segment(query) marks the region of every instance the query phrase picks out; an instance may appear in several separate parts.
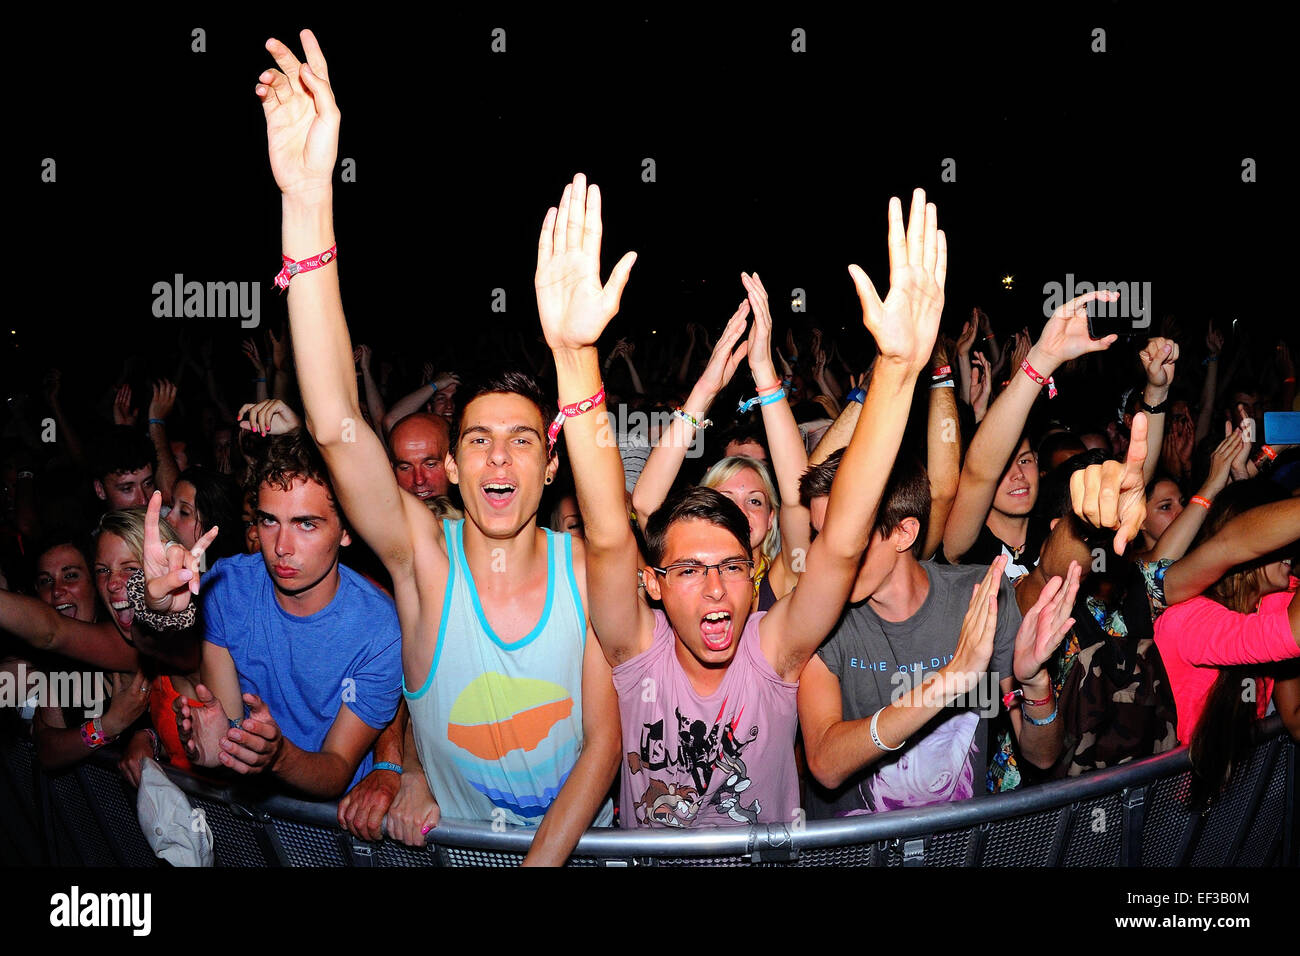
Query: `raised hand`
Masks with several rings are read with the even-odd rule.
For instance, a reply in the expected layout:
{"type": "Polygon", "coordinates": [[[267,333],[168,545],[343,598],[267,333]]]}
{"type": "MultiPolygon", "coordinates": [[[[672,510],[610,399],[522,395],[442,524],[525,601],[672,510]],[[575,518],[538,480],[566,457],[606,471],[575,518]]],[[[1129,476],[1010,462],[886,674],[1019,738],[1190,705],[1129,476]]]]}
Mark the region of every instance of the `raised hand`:
{"type": "Polygon", "coordinates": [[[280,68],[262,72],[255,90],[262,103],[267,126],[268,150],[275,180],[285,195],[301,195],[330,190],[337,152],[340,115],[329,80],[327,65],[316,38],[310,30],[303,30],[300,35],[307,63],[301,63],[285,44],[274,38],[267,41],[266,46],[280,68]]]}
{"type": "Polygon", "coordinates": [[[1011,357],[1008,369],[1010,375],[1014,375],[1028,356],[1032,345],[1031,338],[1027,329],[1014,334],[1011,350],[1011,357]]]}
{"type": "Polygon", "coordinates": [[[1122,555],[1128,542],[1137,536],[1146,514],[1143,474],[1143,465],[1147,451],[1147,415],[1138,411],[1133,420],[1126,462],[1109,461],[1073,472],[1070,482],[1071,502],[1074,513],[1096,528],[1116,528],[1113,549],[1117,555],[1122,555]]]}
{"type": "Polygon", "coordinates": [[[264,436],[285,434],[298,428],[301,423],[299,419],[289,406],[281,400],[271,399],[260,402],[245,404],[239,410],[236,419],[241,429],[264,436]]]}
{"type": "Polygon", "coordinates": [[[1155,337],[1149,340],[1145,348],[1138,354],[1145,372],[1147,383],[1154,388],[1168,389],[1174,378],[1175,365],[1179,356],[1179,346],[1174,340],[1155,337]]]}
{"type": "Polygon", "coordinates": [[[121,425],[134,426],[136,422],[138,413],[132,406],[132,391],[129,385],[123,384],[116,392],[113,405],[114,425],[121,425]]]}
{"type": "Polygon", "coordinates": [[[981,421],[986,413],[991,395],[991,387],[992,373],[989,362],[982,352],[974,352],[972,362],[972,377],[970,393],[970,400],[977,422],[981,421]]]}
{"type": "Polygon", "coordinates": [[[274,367],[279,371],[283,371],[287,365],[289,348],[288,335],[284,334],[277,336],[275,331],[272,327],[268,332],[272,346],[272,359],[274,367]]]}
{"type": "Polygon", "coordinates": [[[102,724],[105,734],[114,737],[122,734],[147,710],[149,701],[149,684],[141,671],[137,670],[133,672],[114,672],[110,678],[111,698],[109,706],[102,719],[102,724]]]}
{"type": "Polygon", "coordinates": [[[1206,484],[1212,487],[1214,494],[1222,490],[1231,479],[1231,471],[1233,464],[1246,448],[1241,430],[1233,428],[1230,422],[1225,422],[1225,437],[1212,454],[1206,484]]]}
{"type": "Polygon", "coordinates": [[[961,331],[956,341],[957,354],[966,356],[970,354],[975,341],[978,323],[978,310],[972,310],[972,318],[963,323],[961,331]]]}
{"type": "MultiPolygon", "coordinates": [[[[1092,339],[1088,332],[1087,303],[1094,300],[1105,302],[1117,300],[1121,293],[1110,290],[1096,290],[1070,300],[1057,308],[1047,322],[1038,340],[1030,351],[1034,358],[1030,361],[1041,375],[1048,376],[1063,363],[1089,353],[1108,349],[1119,337],[1113,333],[1101,339],[1092,339]]],[[[1017,363],[1009,368],[1013,375],[1019,367],[1017,363]]]]}
{"type": "Polygon", "coordinates": [[[354,350],[354,362],[360,370],[369,370],[372,366],[372,352],[371,347],[365,344],[359,344],[354,350]]]}
{"type": "Polygon", "coordinates": [[[1295,366],[1288,346],[1285,340],[1279,340],[1276,349],[1276,359],[1278,370],[1284,381],[1287,379],[1294,379],[1296,374],[1295,366]]]}
{"type": "Polygon", "coordinates": [[[1016,637],[1013,668],[1017,680],[1027,685],[1039,680],[1045,665],[1075,622],[1070,614],[1079,587],[1081,569],[1077,561],[1071,561],[1064,580],[1058,576],[1053,576],[1042,590],[1036,602],[1024,615],[1016,637]]]}
{"type": "Polygon", "coordinates": [[[191,706],[191,701],[182,694],[173,700],[173,710],[176,716],[178,735],[190,762],[196,766],[213,767],[220,765],[221,745],[229,728],[229,720],[221,704],[204,684],[195,685],[195,699],[200,706],[191,706]]]}
{"type": "Polygon", "coordinates": [[[266,371],[265,365],[260,353],[255,339],[251,338],[244,339],[242,343],[241,348],[243,352],[250,361],[259,377],[265,377],[266,371]]]}
{"type": "Polygon", "coordinates": [[[997,622],[997,598],[1007,558],[1001,554],[992,563],[981,582],[974,586],[972,597],[962,623],[957,646],[952,659],[941,671],[945,698],[949,701],[968,693],[987,671],[992,655],[997,622]]]}
{"type": "Polygon", "coordinates": [[[897,362],[918,371],[928,362],[936,336],[944,302],[944,286],[947,268],[947,237],[937,227],[937,210],[933,203],[926,203],[924,190],[914,190],[908,225],[904,230],[901,201],[896,197],[890,199],[888,241],[890,269],[888,294],[882,302],[865,272],[856,264],[848,266],[863,309],[863,323],[874,337],[882,359],[897,362]]]}
{"type": "Polygon", "coordinates": [[[1216,356],[1221,352],[1224,344],[1224,338],[1222,333],[1216,330],[1212,318],[1207,325],[1207,331],[1205,339],[1205,344],[1209,354],[1216,356]]]}
{"type": "Polygon", "coordinates": [[[584,174],[579,173],[565,189],[558,206],[548,209],[540,232],[535,284],[540,319],[547,344],[553,349],[575,349],[594,346],[610,320],[615,316],[636,255],[629,251],[614,267],[606,284],[600,282],[600,249],[603,230],[599,186],[588,186],[584,174]]]}
{"type": "Polygon", "coordinates": [[[225,766],[242,774],[250,774],[264,771],[273,766],[283,747],[284,741],[281,731],[264,701],[257,695],[244,693],[242,699],[249,709],[249,716],[243,719],[239,727],[230,727],[220,745],[222,751],[218,759],[225,766]]]}
{"type": "Polygon", "coordinates": [[[716,396],[730,381],[741,362],[749,351],[751,342],[747,341],[736,344],[744,334],[751,305],[747,300],[741,302],[736,311],[729,320],[713,350],[699,381],[702,386],[716,396]]]}
{"type": "Polygon", "coordinates": [[[219,531],[217,526],[210,528],[189,552],[176,541],[163,542],[159,528],[162,495],[156,490],[150,500],[145,518],[143,564],[145,583],[144,600],[149,609],[161,613],[179,613],[188,607],[192,596],[199,593],[200,557],[215,539],[219,531]]]}
{"type": "Polygon", "coordinates": [[[747,292],[749,305],[755,317],[748,337],[748,358],[752,376],[759,387],[766,387],[778,381],[772,359],[771,340],[773,327],[768,295],[757,273],[751,276],[742,272],[741,280],[747,292]]]}
{"type": "Polygon", "coordinates": [[[150,420],[165,420],[175,404],[177,393],[177,386],[165,378],[154,383],[151,400],[148,409],[148,416],[150,420]]]}

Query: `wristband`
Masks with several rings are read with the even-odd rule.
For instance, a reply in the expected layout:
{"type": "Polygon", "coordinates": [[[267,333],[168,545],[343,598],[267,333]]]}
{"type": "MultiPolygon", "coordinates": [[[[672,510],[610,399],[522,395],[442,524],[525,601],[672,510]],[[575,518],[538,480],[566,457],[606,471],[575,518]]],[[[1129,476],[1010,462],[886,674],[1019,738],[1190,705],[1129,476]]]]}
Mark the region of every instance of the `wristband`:
{"type": "Polygon", "coordinates": [[[165,421],[163,419],[153,418],[149,418],[147,424],[151,426],[155,424],[160,425],[165,425],[165,421]]]}
{"type": "Polygon", "coordinates": [[[1059,708],[1055,706],[1052,712],[1046,719],[1037,719],[1026,713],[1022,707],[1021,714],[1022,719],[1035,726],[1045,726],[1050,724],[1057,718],[1059,708]]]}
{"type": "Polygon", "coordinates": [[[1022,705],[1037,706],[1045,706],[1054,700],[1055,694],[1041,700],[1037,700],[1029,699],[1024,693],[1023,688],[1016,688],[1002,696],[1002,701],[1004,706],[1008,708],[1014,704],[1017,698],[1020,698],[1022,705]]]}
{"type": "Polygon", "coordinates": [[[79,730],[84,743],[92,750],[97,749],[106,745],[116,739],[105,734],[103,730],[101,718],[97,717],[85,722],[79,730]]]}
{"type": "Polygon", "coordinates": [[[337,243],[315,256],[294,262],[290,257],[282,255],[283,265],[281,271],[273,278],[273,283],[283,291],[287,288],[292,278],[298,274],[315,270],[321,268],[335,260],[337,253],[337,243]]]}
{"type": "Polygon", "coordinates": [[[1144,399],[1140,400],[1140,406],[1148,415],[1165,414],[1171,400],[1167,397],[1165,400],[1154,405],[1149,405],[1144,399]]]}
{"type": "Polygon", "coordinates": [[[932,378],[937,379],[948,377],[953,373],[950,365],[943,365],[937,367],[932,370],[932,378]]]}
{"type": "Polygon", "coordinates": [[[738,407],[738,412],[742,414],[746,413],[755,406],[764,406],[772,404],[786,397],[785,388],[778,388],[778,390],[765,396],[759,395],[747,400],[740,401],[738,407]]]}
{"type": "Polygon", "coordinates": [[[605,400],[605,392],[603,383],[597,393],[590,398],[577,403],[561,407],[557,415],[548,428],[548,454],[554,447],[565,418],[576,417],[589,411],[605,400]]]}
{"type": "Polygon", "coordinates": [[[681,419],[698,430],[704,430],[713,424],[711,420],[707,419],[700,421],[680,407],[676,407],[672,413],[673,417],[681,419]]]}
{"type": "Polygon", "coordinates": [[[22,470],[17,472],[16,477],[17,480],[30,479],[34,479],[35,476],[33,471],[29,470],[22,470]]]}
{"type": "Polygon", "coordinates": [[[846,401],[851,402],[856,402],[860,404],[865,404],[866,391],[860,387],[856,387],[847,394],[846,401]]]}
{"type": "Polygon", "coordinates": [[[931,389],[942,388],[955,388],[955,381],[950,377],[948,378],[932,380],[931,389]]]}
{"type": "Polygon", "coordinates": [[[127,596],[136,618],[154,630],[161,631],[182,630],[193,626],[197,612],[197,600],[191,600],[189,604],[183,611],[171,613],[156,612],[149,609],[144,600],[145,583],[143,569],[136,569],[128,580],[126,588],[127,596]]]}
{"type": "Polygon", "coordinates": [[[438,389],[438,385],[433,381],[432,381],[425,384],[425,387],[428,387],[432,389],[435,394],[438,389]]]}
{"type": "Polygon", "coordinates": [[[1296,376],[1293,375],[1282,379],[1283,384],[1292,384],[1296,383],[1296,376]]]}
{"type": "Polygon", "coordinates": [[[784,387],[785,382],[778,382],[772,385],[762,388],[757,388],[756,392],[760,397],[766,393],[770,394],[772,392],[783,387],[784,387]]]}
{"type": "Polygon", "coordinates": [[[1027,358],[1021,362],[1020,368],[1039,386],[1046,384],[1048,388],[1049,399],[1054,399],[1058,394],[1052,377],[1045,377],[1040,374],[1031,366],[1027,358]]]}
{"type": "Polygon", "coordinates": [[[253,380],[256,383],[266,383],[267,379],[264,377],[260,377],[253,380]]]}
{"type": "Polygon", "coordinates": [[[1198,494],[1191,496],[1190,502],[1197,504],[1203,507],[1208,511],[1212,505],[1212,501],[1198,494]]]}
{"type": "Polygon", "coordinates": [[[877,734],[877,724],[880,714],[885,708],[883,707],[873,714],[870,725],[870,734],[874,745],[881,750],[889,752],[900,750],[906,744],[906,740],[894,747],[890,747],[884,744],[877,734]]]}
{"type": "Polygon", "coordinates": [[[1265,444],[1260,446],[1260,450],[1256,457],[1257,464],[1265,458],[1271,461],[1276,459],[1278,453],[1268,445],[1265,444]]]}
{"type": "Polygon", "coordinates": [[[1211,353],[1203,360],[1202,364],[1206,366],[1213,363],[1218,361],[1218,354],[1211,353]]]}
{"type": "Polygon", "coordinates": [[[395,772],[400,776],[403,772],[403,767],[398,764],[386,761],[376,762],[372,765],[372,772],[375,770],[385,770],[395,772]]]}

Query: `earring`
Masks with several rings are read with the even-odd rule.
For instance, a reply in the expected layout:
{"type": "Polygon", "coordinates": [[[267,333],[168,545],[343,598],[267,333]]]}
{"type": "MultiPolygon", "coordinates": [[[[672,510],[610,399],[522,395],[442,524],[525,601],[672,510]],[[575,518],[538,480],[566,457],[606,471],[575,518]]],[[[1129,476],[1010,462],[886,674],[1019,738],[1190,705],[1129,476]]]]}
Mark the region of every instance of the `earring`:
{"type": "Polygon", "coordinates": [[[545,485],[549,485],[553,482],[553,478],[549,476],[545,478],[544,483],[545,485]]]}

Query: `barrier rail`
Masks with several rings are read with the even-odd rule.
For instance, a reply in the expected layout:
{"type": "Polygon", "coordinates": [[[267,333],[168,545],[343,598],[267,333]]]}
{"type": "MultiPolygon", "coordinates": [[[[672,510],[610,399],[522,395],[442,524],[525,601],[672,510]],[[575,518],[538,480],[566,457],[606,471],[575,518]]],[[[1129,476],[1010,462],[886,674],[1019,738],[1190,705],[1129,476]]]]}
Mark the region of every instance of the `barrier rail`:
{"type": "MultiPolygon", "coordinates": [[[[1297,797],[1298,750],[1275,716],[1262,723],[1248,761],[1238,768],[1227,793],[1205,814],[1190,814],[1182,805],[1189,779],[1187,748],[1069,780],[1057,781],[1002,795],[922,808],[798,824],[708,828],[686,831],[592,829],[582,836],[569,866],[733,866],[1237,866],[1296,865],[1300,812],[1297,797]]],[[[426,848],[412,848],[390,840],[367,844],[338,829],[335,803],[302,801],[280,795],[262,796],[165,767],[169,777],[182,787],[212,832],[218,866],[517,866],[527,852],[533,831],[513,828],[500,832],[485,824],[445,821],[431,832],[426,848]]],[[[136,820],[135,791],[121,778],[114,754],[99,752],[71,770],[47,775],[35,762],[31,744],[20,732],[0,730],[0,860],[21,864],[157,866],[136,820]]]]}

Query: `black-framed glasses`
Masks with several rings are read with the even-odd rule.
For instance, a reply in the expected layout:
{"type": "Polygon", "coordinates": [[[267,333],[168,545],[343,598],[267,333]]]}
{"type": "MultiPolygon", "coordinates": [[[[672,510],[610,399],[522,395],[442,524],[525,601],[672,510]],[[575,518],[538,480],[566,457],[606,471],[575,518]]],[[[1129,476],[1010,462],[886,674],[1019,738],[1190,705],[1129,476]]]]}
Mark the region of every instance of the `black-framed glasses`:
{"type": "Polygon", "coordinates": [[[679,563],[662,568],[658,567],[651,568],[657,573],[663,575],[668,583],[674,587],[687,588],[699,587],[707,578],[710,571],[716,569],[722,581],[729,583],[752,580],[754,569],[754,562],[748,559],[726,561],[716,564],[679,563]]]}

